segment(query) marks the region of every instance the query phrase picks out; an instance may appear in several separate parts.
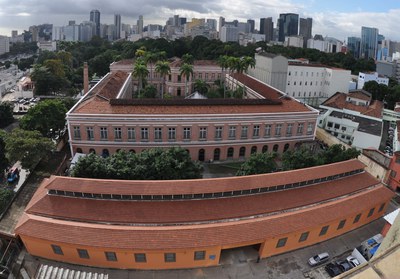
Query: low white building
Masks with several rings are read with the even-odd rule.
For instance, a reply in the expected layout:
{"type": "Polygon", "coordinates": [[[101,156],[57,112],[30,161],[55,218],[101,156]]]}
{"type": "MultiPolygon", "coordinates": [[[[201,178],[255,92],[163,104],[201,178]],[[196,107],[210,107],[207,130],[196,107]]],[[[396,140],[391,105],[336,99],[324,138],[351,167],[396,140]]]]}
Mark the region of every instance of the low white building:
{"type": "Polygon", "coordinates": [[[385,84],[387,87],[389,83],[389,78],[382,76],[380,76],[377,72],[365,73],[360,72],[358,76],[358,80],[357,87],[359,89],[363,89],[365,83],[369,81],[375,81],[379,84],[385,84]]]}
{"type": "Polygon", "coordinates": [[[301,36],[286,36],[285,39],[284,46],[289,47],[294,47],[303,48],[304,44],[304,38],[301,36]]]}
{"type": "Polygon", "coordinates": [[[382,118],[383,108],[383,103],[379,101],[373,100],[371,94],[362,90],[358,90],[347,93],[337,93],[320,105],[321,113],[318,119],[318,126],[322,128],[345,143],[359,149],[370,148],[379,149],[382,134],[383,122],[382,118]]]}

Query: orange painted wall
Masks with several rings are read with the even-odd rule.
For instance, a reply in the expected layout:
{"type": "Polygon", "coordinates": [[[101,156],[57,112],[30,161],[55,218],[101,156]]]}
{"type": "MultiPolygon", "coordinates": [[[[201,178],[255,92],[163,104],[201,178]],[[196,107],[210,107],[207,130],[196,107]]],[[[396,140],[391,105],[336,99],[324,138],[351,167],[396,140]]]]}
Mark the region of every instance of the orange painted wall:
{"type": "Polygon", "coordinates": [[[52,242],[20,235],[28,252],[35,256],[63,262],[73,263],[81,265],[103,267],[126,269],[168,269],[191,268],[213,266],[218,265],[222,248],[225,249],[261,244],[259,255],[263,258],[287,252],[315,244],[340,235],[362,226],[384,215],[388,202],[386,202],[384,208],[378,213],[381,204],[377,204],[360,213],[362,214],[358,222],[353,225],[353,221],[357,214],[349,215],[343,228],[339,230],[336,229],[342,219],[323,224],[317,227],[302,231],[297,231],[288,235],[282,235],[277,237],[264,240],[256,240],[252,242],[245,242],[234,245],[224,245],[216,247],[200,248],[193,249],[167,250],[119,250],[95,247],[76,246],[59,242],[52,242]],[[146,253],[146,263],[136,263],[134,257],[134,253],[146,253]],[[165,263],[164,259],[164,253],[176,253],[176,262],[165,263]],[[194,251],[206,251],[205,260],[194,261],[194,251]],[[85,249],[89,252],[90,259],[83,259],[78,256],[77,248],[81,249],[85,249]],[[107,261],[105,255],[105,251],[115,252],[118,260],[116,261],[107,261]],[[52,243],[61,247],[64,255],[58,255],[53,252],[51,245],[52,243]],[[288,238],[284,247],[276,248],[278,240],[285,237],[288,238]],[[307,240],[303,242],[299,242],[300,235],[309,230],[309,235],[307,240]],[[321,228],[329,224],[328,232],[323,236],[319,236],[321,228]],[[375,208],[373,215],[367,218],[370,208],[375,208]]]}

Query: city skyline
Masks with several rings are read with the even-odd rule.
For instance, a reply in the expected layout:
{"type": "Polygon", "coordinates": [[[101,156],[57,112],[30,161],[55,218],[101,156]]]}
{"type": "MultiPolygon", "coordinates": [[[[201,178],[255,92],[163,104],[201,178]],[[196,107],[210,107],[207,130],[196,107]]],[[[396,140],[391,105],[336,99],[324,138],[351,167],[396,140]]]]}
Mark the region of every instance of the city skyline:
{"type": "Polygon", "coordinates": [[[393,27],[400,25],[400,2],[393,0],[385,1],[385,7],[377,5],[370,0],[347,2],[340,0],[330,3],[312,0],[272,0],[267,3],[257,0],[242,1],[238,0],[229,3],[222,1],[212,1],[192,2],[187,0],[179,1],[165,1],[152,0],[136,5],[136,1],[116,0],[111,4],[105,1],[87,1],[83,2],[71,0],[64,1],[64,6],[59,3],[40,0],[29,1],[29,6],[17,1],[0,0],[0,35],[11,36],[11,30],[28,30],[29,26],[50,23],[56,26],[68,25],[68,20],[87,21],[91,10],[96,9],[101,12],[101,23],[112,24],[114,14],[121,14],[123,23],[136,24],[139,15],[144,15],[144,26],[151,23],[164,25],[167,19],[176,14],[189,19],[194,18],[211,18],[218,19],[222,14],[228,21],[236,19],[245,22],[249,19],[254,19],[258,30],[260,18],[272,17],[275,26],[280,13],[297,13],[301,17],[313,17],[313,35],[318,34],[344,40],[351,36],[361,37],[361,26],[374,27],[379,29],[379,33],[392,40],[400,41],[400,36],[393,27]],[[129,7],[135,7],[130,13],[129,7]]]}

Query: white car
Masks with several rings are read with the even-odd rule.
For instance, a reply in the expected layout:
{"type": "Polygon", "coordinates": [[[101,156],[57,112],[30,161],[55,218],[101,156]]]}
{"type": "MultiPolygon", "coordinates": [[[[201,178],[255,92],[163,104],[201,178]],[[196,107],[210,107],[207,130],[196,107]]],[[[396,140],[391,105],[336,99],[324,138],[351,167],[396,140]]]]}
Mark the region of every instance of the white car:
{"type": "Polygon", "coordinates": [[[349,264],[354,267],[358,266],[359,264],[360,266],[360,262],[356,258],[352,256],[348,256],[346,259],[349,264]]]}
{"type": "Polygon", "coordinates": [[[329,257],[329,254],[326,252],[325,252],[314,256],[309,259],[308,262],[310,266],[315,266],[325,262],[328,261],[329,257]]]}

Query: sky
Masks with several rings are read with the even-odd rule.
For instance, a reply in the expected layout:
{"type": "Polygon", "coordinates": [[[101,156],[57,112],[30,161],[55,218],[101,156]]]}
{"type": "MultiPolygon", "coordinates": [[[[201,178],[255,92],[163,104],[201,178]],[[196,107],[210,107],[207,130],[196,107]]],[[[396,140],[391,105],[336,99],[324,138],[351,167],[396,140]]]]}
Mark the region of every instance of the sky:
{"type": "Polygon", "coordinates": [[[139,15],[143,15],[145,25],[152,23],[165,24],[166,20],[176,14],[189,19],[194,18],[212,18],[217,19],[223,15],[227,21],[235,20],[244,21],[251,19],[256,19],[256,28],[259,29],[259,18],[272,17],[275,25],[279,13],[297,13],[302,17],[313,17],[313,35],[319,34],[347,41],[347,36],[361,36],[361,26],[374,27],[378,28],[380,33],[388,39],[400,41],[400,33],[397,29],[400,25],[400,0],[381,0],[382,2],[374,0],[337,0],[333,1],[327,0],[204,0],[200,1],[194,0],[148,0],[144,1],[134,0],[65,0],[61,1],[55,0],[0,0],[0,35],[11,36],[11,30],[28,30],[29,26],[45,23],[51,23],[56,26],[67,25],[69,20],[74,20],[78,23],[85,20],[89,20],[89,14],[92,9],[98,9],[101,13],[101,23],[112,23],[114,14],[121,14],[123,23],[135,24],[139,15]]]}

